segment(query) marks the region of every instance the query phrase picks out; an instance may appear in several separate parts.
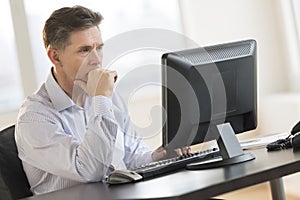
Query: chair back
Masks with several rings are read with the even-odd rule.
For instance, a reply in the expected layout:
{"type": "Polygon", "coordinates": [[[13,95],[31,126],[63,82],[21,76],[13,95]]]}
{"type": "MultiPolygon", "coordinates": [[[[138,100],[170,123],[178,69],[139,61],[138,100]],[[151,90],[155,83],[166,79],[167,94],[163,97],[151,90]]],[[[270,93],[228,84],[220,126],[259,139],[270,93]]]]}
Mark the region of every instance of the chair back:
{"type": "Polygon", "coordinates": [[[24,172],[22,163],[18,156],[18,153],[15,141],[14,133],[15,131],[15,124],[5,129],[0,132],[0,199],[15,199],[24,198],[32,195],[28,181],[25,172],[24,172]]]}

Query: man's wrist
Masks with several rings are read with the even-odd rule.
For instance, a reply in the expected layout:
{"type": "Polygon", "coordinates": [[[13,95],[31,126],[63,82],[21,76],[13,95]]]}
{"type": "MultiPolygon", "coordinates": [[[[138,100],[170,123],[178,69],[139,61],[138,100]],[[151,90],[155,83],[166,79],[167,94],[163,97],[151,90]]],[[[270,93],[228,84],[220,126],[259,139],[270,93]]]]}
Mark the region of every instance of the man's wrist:
{"type": "Polygon", "coordinates": [[[92,101],[93,101],[91,108],[93,113],[95,113],[95,115],[108,116],[113,116],[112,99],[109,97],[104,96],[100,95],[98,96],[92,97],[92,101]]]}

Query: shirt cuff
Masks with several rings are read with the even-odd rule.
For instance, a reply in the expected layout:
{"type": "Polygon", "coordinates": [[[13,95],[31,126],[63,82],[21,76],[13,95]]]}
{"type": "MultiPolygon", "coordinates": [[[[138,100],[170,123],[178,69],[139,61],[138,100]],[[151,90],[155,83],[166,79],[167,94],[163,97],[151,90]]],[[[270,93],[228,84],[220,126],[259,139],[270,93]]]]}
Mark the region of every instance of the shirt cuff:
{"type": "Polygon", "coordinates": [[[92,104],[91,108],[93,113],[96,115],[104,116],[108,116],[109,118],[113,118],[114,114],[113,116],[112,101],[112,99],[108,97],[102,96],[96,96],[92,98],[93,103],[92,104]]]}
{"type": "Polygon", "coordinates": [[[152,155],[153,151],[148,151],[147,153],[146,151],[144,158],[145,158],[144,162],[145,160],[145,163],[150,163],[155,161],[153,160],[152,155]]]}

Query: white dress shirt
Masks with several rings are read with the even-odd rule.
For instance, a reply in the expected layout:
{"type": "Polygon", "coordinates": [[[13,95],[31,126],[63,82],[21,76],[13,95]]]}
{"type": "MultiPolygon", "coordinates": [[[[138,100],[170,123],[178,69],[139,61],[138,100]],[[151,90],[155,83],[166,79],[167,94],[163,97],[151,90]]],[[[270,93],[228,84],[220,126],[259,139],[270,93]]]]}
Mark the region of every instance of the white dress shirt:
{"type": "Polygon", "coordinates": [[[111,98],[101,96],[91,97],[87,96],[84,105],[81,107],[75,104],[60,87],[55,80],[51,72],[46,81],[37,92],[26,99],[19,112],[15,133],[19,156],[22,161],[24,169],[30,184],[33,194],[40,194],[69,187],[76,184],[84,182],[95,182],[103,180],[110,171],[109,166],[113,165],[114,169],[119,169],[134,168],[152,161],[151,155],[152,151],[143,142],[141,136],[136,133],[131,123],[127,107],[121,99],[116,94],[111,98]]]}

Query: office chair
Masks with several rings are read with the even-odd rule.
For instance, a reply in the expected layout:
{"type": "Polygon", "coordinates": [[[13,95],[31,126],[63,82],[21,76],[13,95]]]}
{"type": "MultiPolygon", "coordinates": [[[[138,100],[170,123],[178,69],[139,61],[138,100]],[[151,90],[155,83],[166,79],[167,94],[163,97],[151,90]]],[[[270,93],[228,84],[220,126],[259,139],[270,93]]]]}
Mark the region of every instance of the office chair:
{"type": "Polygon", "coordinates": [[[27,179],[26,175],[23,169],[22,163],[18,156],[18,153],[15,141],[14,133],[15,129],[15,124],[5,129],[0,132],[0,199],[11,200],[28,197],[33,195],[30,190],[30,186],[27,179]]]}

